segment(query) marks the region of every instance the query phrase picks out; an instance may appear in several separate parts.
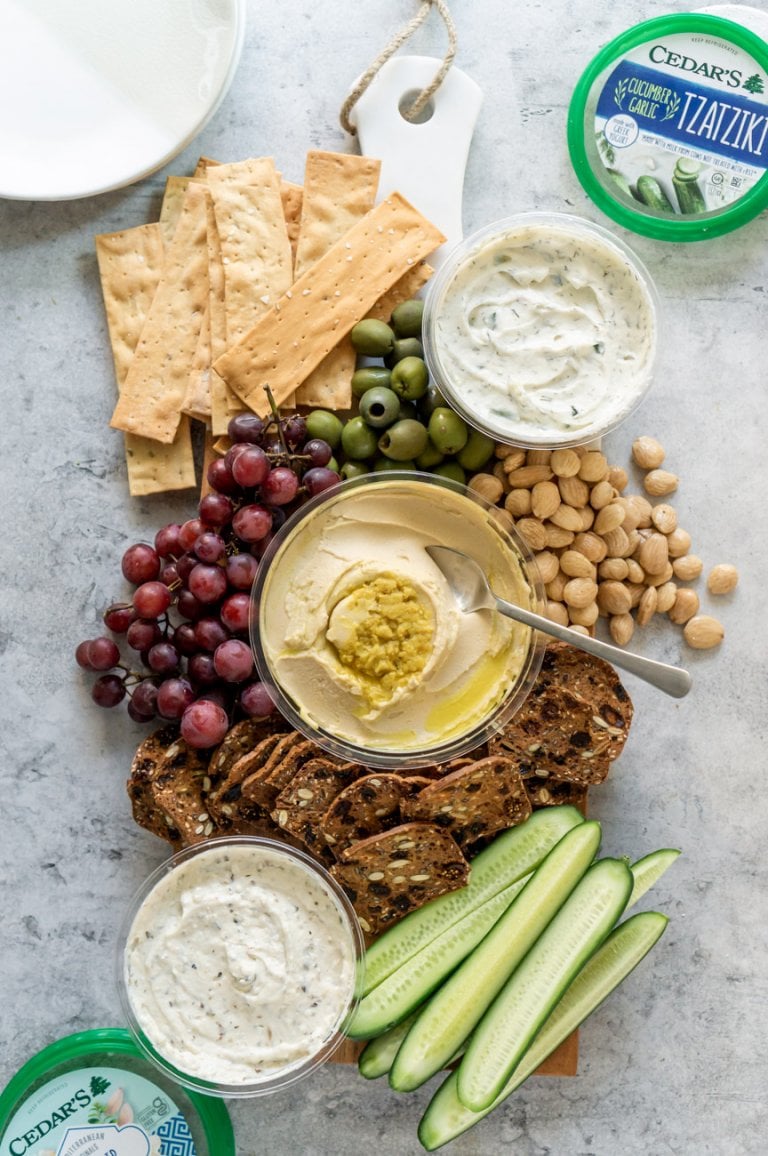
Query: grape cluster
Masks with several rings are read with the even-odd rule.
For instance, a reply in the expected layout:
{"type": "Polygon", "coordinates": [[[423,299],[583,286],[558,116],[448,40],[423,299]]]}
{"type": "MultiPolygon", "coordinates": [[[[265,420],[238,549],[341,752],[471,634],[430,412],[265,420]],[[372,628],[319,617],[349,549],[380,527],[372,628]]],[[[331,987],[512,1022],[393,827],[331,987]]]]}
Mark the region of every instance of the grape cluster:
{"type": "Polygon", "coordinates": [[[299,415],[265,421],[251,413],[234,416],[227,431],[232,445],[226,455],[210,463],[207,478],[211,490],[199,502],[197,517],[160,528],[152,545],[140,542],[129,547],[122,557],[122,574],[135,588],[130,602],[111,605],[103,615],[104,624],[140,659],[142,670],[123,663],[116,640],[105,636],[79,643],[75,658],[83,669],[100,673],[92,688],[92,699],[102,707],[114,707],[127,698],[128,713],[136,722],[179,721],[183,738],[193,747],[204,750],[221,742],[235,716],[267,717],[275,708],[267,686],[256,678],[248,635],[250,592],[261,559],[276,530],[303,501],[340,482],[340,474],[331,468],[332,448],[326,441],[310,435],[305,418],[299,415]]]}

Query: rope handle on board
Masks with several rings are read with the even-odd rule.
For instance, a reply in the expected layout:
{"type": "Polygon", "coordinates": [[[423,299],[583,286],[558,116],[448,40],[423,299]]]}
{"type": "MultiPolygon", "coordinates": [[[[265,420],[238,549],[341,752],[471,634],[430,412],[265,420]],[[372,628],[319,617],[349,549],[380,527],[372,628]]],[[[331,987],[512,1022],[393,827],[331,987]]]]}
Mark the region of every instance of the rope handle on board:
{"type": "Polygon", "coordinates": [[[403,111],[404,119],[411,121],[415,120],[441,85],[455,58],[457,47],[457,33],[446,0],[422,0],[419,11],[391,40],[355,84],[340,109],[340,121],[344,130],[351,135],[356,135],[356,127],[350,120],[350,113],[359,99],[369,86],[381,68],[418,29],[425,21],[434,6],[445,25],[449,43],[443,62],[430,83],[424,88],[409,108],[403,111]]]}

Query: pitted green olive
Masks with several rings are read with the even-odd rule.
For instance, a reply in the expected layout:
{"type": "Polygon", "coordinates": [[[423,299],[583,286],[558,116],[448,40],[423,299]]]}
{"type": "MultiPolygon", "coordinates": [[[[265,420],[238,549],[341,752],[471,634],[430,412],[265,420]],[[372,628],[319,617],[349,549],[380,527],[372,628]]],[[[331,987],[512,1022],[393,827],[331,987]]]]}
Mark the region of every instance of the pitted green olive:
{"type": "Polygon", "coordinates": [[[447,402],[437,387],[434,383],[429,383],[426,392],[419,400],[419,410],[424,419],[427,421],[436,408],[441,407],[447,407],[447,402]]]}
{"type": "Polygon", "coordinates": [[[458,463],[466,470],[473,472],[481,470],[494,454],[495,442],[493,438],[477,430],[471,430],[466,444],[460,452],[456,455],[458,463]]]}
{"type": "Polygon", "coordinates": [[[428,470],[442,462],[444,458],[444,454],[437,450],[433,443],[428,439],[426,447],[416,459],[416,463],[419,469],[428,470]]]}
{"type": "Polygon", "coordinates": [[[420,357],[410,356],[398,361],[393,368],[391,375],[391,387],[397,395],[405,400],[412,401],[421,398],[426,392],[429,378],[426,364],[420,357]]]}
{"type": "Polygon", "coordinates": [[[326,410],[315,410],[306,415],[306,425],[309,438],[318,438],[325,441],[334,449],[340,444],[343,424],[336,414],[326,410]]]}
{"type": "Polygon", "coordinates": [[[380,366],[367,366],[356,370],[351,379],[351,387],[353,396],[359,398],[371,388],[380,387],[389,388],[392,371],[380,366]]]}
{"type": "Polygon", "coordinates": [[[357,323],[350,332],[350,338],[353,346],[357,353],[365,356],[382,357],[391,352],[395,344],[395,335],[392,329],[385,322],[372,318],[366,318],[357,323]]]}
{"type": "Polygon", "coordinates": [[[469,432],[465,422],[453,411],[446,407],[438,407],[433,412],[429,420],[428,430],[430,438],[437,449],[447,455],[456,454],[462,450],[467,443],[469,436],[469,432]]]}
{"type": "Polygon", "coordinates": [[[427,431],[421,423],[412,419],[404,419],[389,427],[379,439],[378,448],[385,456],[396,461],[405,461],[414,459],[425,449],[427,442],[427,431]]]}
{"type": "Polygon", "coordinates": [[[398,339],[412,337],[419,338],[421,334],[424,305],[423,301],[419,299],[410,299],[397,306],[392,313],[391,324],[398,339]]]}
{"type": "Polygon", "coordinates": [[[374,473],[402,470],[415,470],[416,466],[414,460],[402,461],[396,461],[383,456],[376,459],[373,466],[374,473]]]}
{"type": "Polygon", "coordinates": [[[342,447],[347,457],[356,460],[363,460],[374,456],[377,449],[377,439],[376,432],[370,427],[365,422],[361,417],[356,417],[349,420],[344,426],[341,438],[342,447]]]}
{"type": "Polygon", "coordinates": [[[370,468],[366,463],[359,461],[353,461],[351,460],[344,463],[341,467],[340,472],[341,476],[344,480],[348,480],[363,476],[370,472],[370,468]]]}
{"type": "Polygon", "coordinates": [[[366,392],[360,400],[359,405],[360,416],[365,420],[367,424],[377,429],[387,427],[397,420],[400,407],[400,400],[397,394],[390,389],[381,387],[374,387],[366,392]]]}
{"type": "Polygon", "coordinates": [[[463,468],[455,460],[437,465],[432,471],[433,474],[462,484],[466,484],[466,474],[463,468]]]}
{"type": "Polygon", "coordinates": [[[400,361],[407,357],[413,356],[423,358],[423,347],[420,341],[416,338],[403,338],[395,341],[392,350],[384,356],[385,365],[392,368],[400,361]]]}

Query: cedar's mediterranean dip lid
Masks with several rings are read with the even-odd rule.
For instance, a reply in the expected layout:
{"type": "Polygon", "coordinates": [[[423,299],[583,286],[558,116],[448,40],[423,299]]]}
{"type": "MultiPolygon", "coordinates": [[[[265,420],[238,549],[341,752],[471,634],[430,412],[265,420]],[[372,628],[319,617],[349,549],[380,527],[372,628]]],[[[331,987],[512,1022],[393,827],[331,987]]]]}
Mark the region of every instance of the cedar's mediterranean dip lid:
{"type": "Polygon", "coordinates": [[[144,1058],[125,1030],[109,1028],[82,1032],[60,1039],[36,1054],[20,1069],[0,1095],[0,1156],[102,1156],[103,1152],[119,1156],[235,1156],[234,1135],[224,1103],[184,1089],[166,1077],[144,1058]]]}
{"type": "Polygon", "coordinates": [[[586,192],[605,213],[632,231],[672,242],[696,240],[722,235],[746,223],[768,206],[768,43],[742,24],[707,13],[686,13],[656,18],[635,26],[603,47],[578,82],[568,114],[568,144],[574,168],[586,192]]]}

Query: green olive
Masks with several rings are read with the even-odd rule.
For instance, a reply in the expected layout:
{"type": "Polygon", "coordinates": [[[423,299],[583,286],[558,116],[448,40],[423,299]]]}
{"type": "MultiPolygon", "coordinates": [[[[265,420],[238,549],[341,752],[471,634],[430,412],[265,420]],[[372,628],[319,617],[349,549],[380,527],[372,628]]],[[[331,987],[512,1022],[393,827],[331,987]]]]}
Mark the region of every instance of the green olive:
{"type": "Polygon", "coordinates": [[[427,431],[421,423],[412,419],[404,419],[389,427],[379,439],[378,448],[385,456],[396,461],[405,461],[414,459],[423,452],[427,444],[427,431]]]}
{"type": "Polygon", "coordinates": [[[419,400],[419,408],[420,412],[425,419],[428,419],[437,407],[447,407],[447,402],[437,387],[434,383],[430,383],[425,393],[419,400]]]}
{"type": "Polygon", "coordinates": [[[390,387],[391,371],[381,366],[367,366],[356,370],[353,375],[351,381],[352,394],[358,399],[370,389],[376,387],[390,387]]]}
{"type": "Polygon", "coordinates": [[[428,439],[426,447],[416,459],[416,463],[419,469],[428,470],[442,462],[444,458],[444,454],[437,450],[433,443],[428,439]]]}
{"type": "Polygon", "coordinates": [[[468,440],[469,432],[465,422],[453,411],[446,407],[438,407],[433,412],[429,420],[428,430],[430,438],[438,450],[446,454],[456,454],[463,449],[468,440]]]}
{"type": "Polygon", "coordinates": [[[350,333],[350,338],[353,346],[358,354],[376,357],[381,357],[391,352],[395,344],[395,335],[392,329],[385,322],[372,318],[367,318],[355,324],[350,333]]]}
{"type": "Polygon", "coordinates": [[[424,305],[423,301],[419,299],[410,299],[397,306],[392,313],[391,324],[398,339],[412,337],[419,338],[421,334],[424,305]]]}
{"type": "Polygon", "coordinates": [[[416,465],[413,460],[403,461],[396,461],[383,456],[376,459],[373,466],[374,473],[401,470],[416,470],[416,465]]]}
{"type": "Polygon", "coordinates": [[[399,396],[390,389],[379,387],[374,387],[366,392],[360,400],[359,405],[360,416],[372,427],[379,429],[390,425],[397,420],[400,406],[399,396]]]}
{"type": "Polygon", "coordinates": [[[350,461],[345,462],[341,467],[340,472],[342,478],[347,480],[363,476],[370,472],[370,467],[365,463],[358,461],[350,461]]]}
{"type": "Polygon", "coordinates": [[[324,440],[334,449],[340,444],[343,426],[342,422],[333,412],[325,410],[314,410],[306,416],[306,425],[309,438],[318,438],[324,440]]]}
{"type": "Polygon", "coordinates": [[[341,437],[342,448],[347,457],[356,460],[363,460],[374,456],[377,449],[377,441],[376,432],[368,426],[361,417],[356,417],[349,420],[344,426],[341,437]]]}
{"type": "Polygon", "coordinates": [[[400,361],[407,357],[414,357],[423,358],[423,347],[420,341],[415,338],[403,338],[395,341],[392,350],[384,356],[385,365],[392,368],[400,361]]]}
{"type": "Polygon", "coordinates": [[[398,420],[403,420],[408,419],[419,420],[419,416],[417,408],[414,403],[406,401],[401,401],[398,412],[398,420]]]}
{"type": "Polygon", "coordinates": [[[457,455],[457,460],[464,469],[473,472],[481,470],[494,454],[495,441],[487,435],[476,430],[471,430],[466,445],[457,455]]]}
{"type": "Polygon", "coordinates": [[[466,484],[466,474],[463,468],[455,461],[440,463],[431,471],[433,474],[462,484],[466,484]]]}
{"type": "Polygon", "coordinates": [[[340,469],[338,461],[335,457],[331,457],[331,458],[326,464],[326,468],[335,472],[339,473],[340,469]]]}
{"type": "Polygon", "coordinates": [[[398,361],[392,370],[391,381],[391,387],[402,399],[411,401],[419,399],[425,394],[429,380],[427,367],[424,361],[419,357],[411,356],[398,361]]]}

